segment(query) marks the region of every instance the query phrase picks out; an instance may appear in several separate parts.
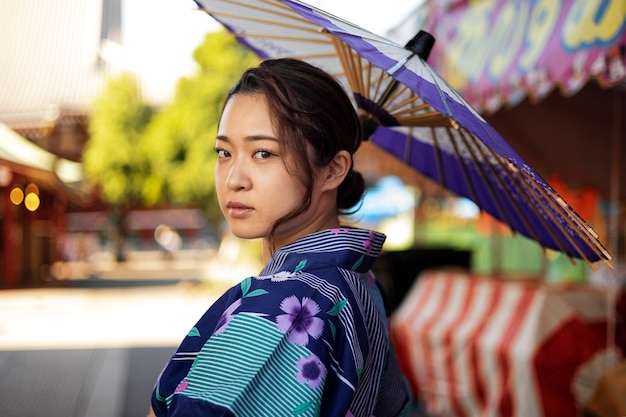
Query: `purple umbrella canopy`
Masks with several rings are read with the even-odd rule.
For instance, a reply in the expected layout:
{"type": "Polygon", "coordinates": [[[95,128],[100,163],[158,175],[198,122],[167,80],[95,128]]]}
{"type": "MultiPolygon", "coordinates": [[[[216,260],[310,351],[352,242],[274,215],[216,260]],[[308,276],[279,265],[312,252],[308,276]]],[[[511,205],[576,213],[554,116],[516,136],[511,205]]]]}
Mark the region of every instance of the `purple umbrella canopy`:
{"type": "Polygon", "coordinates": [[[515,151],[479,114],[425,62],[434,41],[428,34],[421,32],[404,46],[398,44],[312,6],[293,0],[196,0],[198,6],[219,22],[243,44],[263,59],[288,57],[304,60],[334,75],[352,96],[354,105],[362,120],[367,139],[422,174],[434,180],[450,191],[474,201],[480,209],[506,224],[514,231],[535,240],[544,247],[562,252],[571,257],[583,259],[593,268],[593,262],[602,261],[611,267],[611,256],[600,242],[596,233],[515,151]]]}

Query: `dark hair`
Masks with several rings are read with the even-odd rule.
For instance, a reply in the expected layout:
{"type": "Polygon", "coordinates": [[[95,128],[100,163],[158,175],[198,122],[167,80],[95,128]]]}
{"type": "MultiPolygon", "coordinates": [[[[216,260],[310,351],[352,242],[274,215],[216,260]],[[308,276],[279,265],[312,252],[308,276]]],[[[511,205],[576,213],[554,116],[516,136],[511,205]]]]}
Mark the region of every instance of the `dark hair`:
{"type": "MultiPolygon", "coordinates": [[[[227,96],[225,103],[235,94],[262,94],[266,99],[279,136],[281,146],[296,162],[293,174],[299,177],[306,191],[301,205],[295,210],[275,223],[269,236],[272,236],[278,225],[301,214],[310,207],[313,183],[313,164],[319,166],[328,165],[340,150],[348,151],[353,156],[363,140],[362,128],[356,112],[348,96],[340,84],[330,75],[324,71],[303,61],[288,58],[264,60],[259,66],[246,70],[227,96]],[[314,152],[309,159],[308,143],[314,152]]],[[[362,175],[351,167],[349,172],[338,190],[337,207],[338,213],[345,214],[360,201],[364,193],[365,183],[362,175]]]]}

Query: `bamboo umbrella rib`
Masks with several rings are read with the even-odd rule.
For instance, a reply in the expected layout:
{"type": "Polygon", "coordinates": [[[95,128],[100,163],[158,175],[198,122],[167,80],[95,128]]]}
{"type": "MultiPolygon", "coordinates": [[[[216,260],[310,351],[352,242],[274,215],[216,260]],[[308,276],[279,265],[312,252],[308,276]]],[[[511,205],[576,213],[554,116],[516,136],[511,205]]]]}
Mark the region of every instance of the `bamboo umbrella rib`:
{"type": "MultiPolygon", "coordinates": [[[[540,193],[549,201],[555,201],[552,207],[558,207],[561,212],[565,214],[564,218],[571,226],[583,232],[585,240],[593,250],[600,257],[605,256],[602,260],[606,266],[613,270],[613,266],[610,262],[613,258],[597,239],[599,237],[597,233],[560,197],[556,198],[541,187],[537,187],[540,193]]],[[[534,179],[526,172],[522,170],[522,175],[526,178],[528,182],[534,182],[534,179]]],[[[593,265],[582,253],[579,248],[578,251],[592,269],[596,270],[593,265]]],[[[569,240],[569,236],[564,232],[568,238],[569,240]]],[[[574,242],[573,246],[577,246],[574,242]]]]}
{"type": "MultiPolygon", "coordinates": [[[[511,201],[514,211],[521,220],[528,231],[532,238],[538,242],[540,241],[534,230],[530,225],[528,218],[523,212],[516,201],[508,190],[508,188],[504,183],[502,179],[495,170],[494,165],[488,164],[489,169],[500,186],[509,196],[509,201],[511,201]]],[[[489,160],[483,150],[482,143],[470,133],[463,137],[466,141],[469,137],[471,140],[483,159],[486,161],[489,160]]],[[[510,169],[503,165],[500,157],[488,147],[485,147],[491,152],[491,156],[497,161],[504,172],[511,173],[510,169]]],[[[539,218],[554,240],[558,242],[552,231],[548,226],[543,218],[539,216],[539,218]]],[[[514,176],[509,175],[508,177],[513,181],[511,181],[516,187],[518,192],[520,192],[519,188],[514,180],[514,176]]],[[[562,251],[565,252],[564,247],[560,246],[562,251]]],[[[512,224],[509,220],[508,224],[512,224]]]]}
{"type": "MultiPolygon", "coordinates": [[[[441,114],[426,103],[419,103],[419,98],[420,97],[414,96],[415,98],[406,103],[402,106],[399,105],[391,107],[388,111],[392,114],[402,116],[407,115],[407,117],[416,116],[427,113],[430,114],[441,114]],[[418,101],[415,105],[411,105],[412,101],[418,101]]],[[[445,124],[448,125],[449,123],[445,124]]]]}
{"type": "MultiPolygon", "coordinates": [[[[577,234],[589,244],[597,255],[600,255],[592,238],[590,238],[585,228],[581,228],[572,221],[573,213],[572,209],[566,210],[556,201],[540,187],[531,185],[536,183],[533,178],[527,175],[522,171],[522,177],[519,177],[519,170],[509,164],[505,164],[501,161],[503,165],[508,166],[510,171],[516,176],[524,188],[527,195],[533,197],[541,206],[544,211],[566,238],[576,249],[581,256],[591,267],[595,269],[591,263],[581,250],[579,245],[573,240],[563,225],[559,223],[550,208],[552,208],[564,214],[563,219],[567,222],[569,226],[584,233],[577,234]],[[544,199],[548,202],[547,206],[544,199]],[[540,198],[542,196],[545,198],[540,198]]],[[[570,258],[572,262],[574,261],[570,258]]]]}
{"type": "Polygon", "coordinates": [[[361,92],[360,87],[357,80],[354,75],[354,70],[352,67],[353,61],[346,55],[350,52],[345,50],[342,46],[342,42],[335,37],[331,37],[331,40],[334,46],[344,72],[346,78],[351,90],[354,92],[361,92]]]}
{"type": "MultiPolygon", "coordinates": [[[[451,140],[456,158],[457,161],[459,161],[459,165],[463,174],[463,178],[466,184],[470,191],[471,199],[475,202],[479,201],[477,197],[476,191],[472,182],[469,177],[469,173],[465,164],[461,162],[463,158],[460,153],[457,141],[455,140],[451,140]]],[[[447,128],[448,133],[451,138],[454,138],[451,128],[447,128]]],[[[478,165],[478,161],[475,159],[473,154],[471,154],[475,165],[478,165]]]]}
{"type": "Polygon", "coordinates": [[[354,81],[359,87],[358,92],[363,95],[366,94],[365,86],[363,76],[363,72],[361,56],[352,49],[352,48],[342,41],[337,42],[334,40],[339,38],[332,37],[336,48],[342,48],[347,59],[349,66],[348,68],[344,68],[346,77],[351,77],[354,81]]]}
{"type": "Polygon", "coordinates": [[[436,133],[432,127],[431,129],[431,134],[433,138],[433,143],[434,157],[437,168],[439,178],[439,182],[443,187],[448,188],[445,183],[445,179],[443,169],[443,165],[441,159],[441,155],[436,133]]]}
{"type": "MultiPolygon", "coordinates": [[[[443,115],[435,110],[431,108],[427,105],[416,105],[415,107],[403,108],[396,110],[392,109],[388,112],[393,115],[397,118],[401,118],[403,117],[409,119],[412,117],[418,117],[422,115],[427,114],[440,115],[443,119],[448,119],[448,117],[443,115]]],[[[448,121],[441,126],[451,126],[452,124],[448,121]]]]}
{"type": "MultiPolygon", "coordinates": [[[[270,5],[272,7],[280,8],[284,10],[286,10],[290,12],[294,11],[289,7],[283,3],[277,3],[273,0],[260,0],[260,2],[270,5]]],[[[246,2],[242,2],[237,0],[225,0],[232,3],[241,4],[239,5],[244,4],[247,6],[247,0],[246,2]]]]}
{"type": "Polygon", "coordinates": [[[397,118],[402,117],[407,117],[418,116],[424,114],[433,114],[438,113],[428,106],[423,106],[418,104],[413,107],[409,106],[396,106],[387,109],[389,113],[393,115],[397,118]]]}
{"type": "MultiPolygon", "coordinates": [[[[587,225],[586,221],[583,219],[573,211],[571,214],[575,217],[576,222],[580,224],[582,229],[586,230],[594,239],[598,239],[600,237],[591,226],[587,225]]],[[[571,208],[561,197],[557,195],[555,196],[551,193],[547,193],[550,197],[554,198],[556,202],[569,212],[571,208]]],[[[529,174],[524,173],[527,175],[529,174]]]]}
{"type": "MultiPolygon", "coordinates": [[[[223,2],[240,6],[245,9],[254,10],[286,18],[290,21],[296,21],[309,26],[317,26],[309,20],[301,16],[288,6],[284,4],[270,1],[261,1],[269,6],[267,7],[254,6],[246,2],[231,0],[223,0],[223,2]]],[[[220,15],[238,18],[242,17],[237,14],[228,14],[219,12],[215,12],[210,9],[203,6],[205,11],[209,11],[212,14],[220,15]]],[[[278,23],[274,21],[266,21],[265,22],[273,25],[278,23]]],[[[301,26],[293,26],[296,28],[301,28],[301,26]]],[[[255,19],[249,19],[253,21],[255,19]]]]}
{"type": "MultiPolygon", "coordinates": [[[[244,21],[270,25],[270,27],[279,27],[289,29],[294,29],[306,33],[319,34],[320,27],[306,20],[299,20],[304,25],[297,25],[292,23],[263,19],[256,17],[248,16],[225,12],[223,12],[208,8],[202,10],[209,14],[216,17],[233,18],[244,21]]],[[[298,20],[291,16],[284,16],[292,20],[298,20]]],[[[260,9],[266,11],[268,10],[260,9]]]]}
{"type": "MultiPolygon", "coordinates": [[[[383,81],[385,81],[388,85],[394,83],[395,83],[394,91],[391,92],[386,98],[386,99],[383,104],[391,103],[397,99],[402,92],[402,88],[404,85],[385,75],[384,73],[383,77],[383,81]],[[400,90],[399,94],[398,90],[400,90]]],[[[389,106],[385,106],[386,109],[389,106]]],[[[379,101],[381,100],[376,100],[379,101]]]]}
{"type": "MultiPolygon", "coordinates": [[[[566,213],[572,222],[573,222],[592,239],[594,240],[599,238],[599,236],[592,227],[587,224],[585,220],[580,217],[558,194],[552,193],[540,186],[539,190],[542,195],[547,199],[555,202],[555,206],[559,206],[562,212],[566,213]]],[[[531,181],[533,181],[533,179],[527,172],[523,172],[523,175],[531,181]]]]}
{"type": "Polygon", "coordinates": [[[323,44],[328,44],[328,41],[322,38],[310,38],[289,36],[289,37],[281,35],[259,34],[247,32],[239,32],[233,31],[232,34],[237,37],[256,38],[271,39],[287,41],[292,42],[301,42],[323,44]]]}
{"type": "Polygon", "coordinates": [[[344,71],[342,74],[348,81],[353,93],[356,92],[369,99],[370,99],[370,90],[372,83],[371,77],[373,65],[368,61],[364,59],[348,45],[344,42],[340,41],[335,37],[331,37],[335,46],[337,52],[335,56],[340,56],[344,54],[352,58],[346,61],[346,63],[350,63],[350,70],[346,69],[348,64],[344,64],[341,60],[344,71]],[[349,76],[347,72],[350,72],[354,76],[349,76]],[[357,84],[359,88],[352,87],[357,84]],[[343,52],[339,52],[341,48],[343,52]]]}
{"type": "Polygon", "coordinates": [[[379,70],[377,79],[375,83],[376,87],[376,89],[372,97],[377,97],[381,94],[380,91],[384,83],[384,81],[386,77],[386,73],[382,72],[384,71],[380,71],[379,70]]]}
{"type": "MultiPolygon", "coordinates": [[[[318,54],[292,54],[288,55],[288,57],[296,59],[305,60],[312,60],[327,59],[332,58],[332,59],[336,58],[336,53],[320,53],[318,54]]],[[[330,74],[336,78],[340,78],[345,76],[344,72],[336,72],[334,73],[330,74]]],[[[287,55],[282,56],[287,57],[287,55]]]]}
{"type": "Polygon", "coordinates": [[[329,39],[333,46],[335,50],[336,55],[340,57],[341,65],[345,76],[347,77],[353,91],[356,90],[358,91],[358,82],[355,86],[356,79],[353,75],[356,71],[353,67],[353,61],[351,55],[352,51],[348,48],[346,48],[344,43],[337,38],[333,36],[329,36],[329,39]]]}
{"type": "Polygon", "coordinates": [[[572,223],[588,237],[589,241],[593,244],[591,241],[597,240],[599,237],[595,231],[589,226],[587,224],[562,198],[556,197],[542,188],[538,189],[542,195],[547,199],[554,202],[554,206],[560,209],[561,212],[567,214],[567,221],[572,223]]]}
{"type": "MultiPolygon", "coordinates": [[[[598,256],[604,255],[607,260],[610,261],[613,257],[602,246],[597,240],[598,235],[589,227],[587,227],[585,222],[567,205],[563,202],[561,198],[556,199],[545,191],[542,187],[535,187],[530,188],[531,192],[537,193],[537,190],[550,204],[553,208],[565,215],[563,217],[570,226],[582,232],[582,234],[579,234],[592,248],[598,256]]],[[[533,179],[526,172],[522,172],[522,175],[528,180],[523,182],[528,187],[527,181],[533,182],[533,179]]],[[[563,227],[559,223],[559,226],[567,236],[569,240],[569,234],[567,234],[563,227]]],[[[612,266],[608,261],[608,265],[612,268],[612,266]]],[[[550,216],[554,217],[551,213],[550,211],[550,216]]],[[[575,242],[571,243],[576,246],[575,242]]]]}
{"type": "MultiPolygon", "coordinates": [[[[499,200],[497,197],[492,184],[487,177],[487,175],[482,168],[483,164],[480,163],[479,160],[473,151],[468,140],[468,136],[473,139],[473,135],[466,132],[465,129],[459,129],[459,134],[464,143],[465,146],[469,151],[477,169],[477,171],[481,178],[483,183],[487,185],[487,191],[491,199],[494,203],[502,221],[508,225],[512,224],[510,218],[506,213],[499,200]]],[[[481,152],[480,147],[477,147],[479,153],[483,160],[487,161],[484,154],[481,152]]],[[[492,171],[496,179],[500,180],[499,176],[494,172],[492,171]]],[[[512,228],[509,226],[510,233],[515,234],[512,228]]],[[[492,170],[494,169],[490,164],[487,164],[492,170]]],[[[474,201],[478,204],[478,200],[474,201]]],[[[528,226],[525,221],[525,225],[528,226]]]]}
{"type": "Polygon", "coordinates": [[[352,85],[354,85],[353,92],[357,92],[361,94],[363,90],[363,85],[360,67],[360,64],[355,61],[353,52],[350,50],[345,48],[345,46],[340,44],[341,45],[335,45],[336,48],[340,48],[342,49],[341,53],[343,53],[345,57],[345,61],[347,65],[343,68],[344,70],[345,77],[352,80],[352,85]]]}
{"type": "MultiPolygon", "coordinates": [[[[520,189],[520,186],[516,180],[518,177],[515,170],[511,169],[510,165],[504,163],[501,156],[496,153],[491,148],[486,147],[492,156],[498,163],[503,170],[511,174],[509,177],[516,189],[520,194],[524,191],[527,196],[532,199],[528,201],[537,201],[525,190],[520,189]]],[[[553,230],[542,216],[537,216],[537,217],[559,248],[559,250],[565,254],[572,263],[574,262],[571,256],[566,252],[565,248],[556,237],[553,230]]],[[[536,241],[540,241],[533,232],[533,230],[529,225],[525,215],[523,213],[514,199],[510,195],[510,198],[517,213],[520,217],[529,231],[533,236],[536,241]]],[[[567,233],[564,233],[569,241],[576,246],[567,233]]],[[[577,249],[580,255],[588,262],[588,259],[583,255],[577,247],[577,249]]],[[[543,210],[547,212],[541,201],[537,202],[542,206],[543,210]]],[[[501,182],[500,178],[496,176],[497,180],[501,182]]],[[[521,180],[522,184],[525,185],[525,181],[521,180]]],[[[553,222],[558,224],[559,223],[554,221],[552,217],[553,222]]],[[[482,154],[482,148],[479,148],[482,154]]],[[[560,231],[564,232],[562,227],[560,231]]],[[[478,139],[471,138],[475,141],[478,139]]]]}
{"type": "Polygon", "coordinates": [[[354,84],[354,79],[349,75],[350,71],[349,68],[350,62],[346,56],[345,52],[340,46],[340,41],[333,38],[331,38],[334,47],[336,52],[336,54],[340,61],[343,70],[343,74],[346,78],[350,88],[353,91],[358,91],[358,86],[354,84]]]}
{"type": "Polygon", "coordinates": [[[396,118],[404,126],[418,127],[423,126],[442,127],[453,126],[449,119],[439,113],[427,113],[423,114],[396,118]]]}
{"type": "MultiPolygon", "coordinates": [[[[279,8],[286,11],[286,13],[280,13],[287,17],[291,17],[298,20],[310,23],[310,21],[304,18],[298,14],[293,12],[295,11],[289,6],[282,2],[278,2],[278,3],[274,0],[260,0],[261,2],[266,4],[270,6],[270,7],[279,8]]],[[[243,2],[234,0],[224,0],[226,1],[248,7],[248,3],[247,0],[243,2]]]]}
{"type": "Polygon", "coordinates": [[[367,61],[368,63],[368,71],[369,84],[374,86],[374,91],[370,91],[368,90],[365,97],[373,101],[373,97],[378,97],[380,90],[381,86],[382,86],[385,79],[385,73],[381,71],[379,68],[374,66],[371,62],[367,61]],[[379,70],[378,74],[375,79],[372,79],[372,68],[379,70]]]}
{"type": "Polygon", "coordinates": [[[356,81],[360,87],[359,93],[362,94],[365,89],[365,85],[363,77],[363,73],[362,62],[360,55],[353,51],[350,47],[343,43],[344,47],[347,51],[350,58],[351,66],[354,72],[353,75],[356,81]]]}
{"type": "Polygon", "coordinates": [[[372,70],[373,64],[365,59],[365,68],[364,66],[365,71],[365,75],[364,79],[366,80],[365,91],[366,91],[368,95],[371,88],[371,82],[372,70]]]}
{"type": "MultiPolygon", "coordinates": [[[[547,198],[548,203],[547,205],[537,192],[537,188],[542,188],[535,186],[531,186],[525,178],[519,177],[518,179],[528,196],[532,196],[538,203],[555,226],[576,249],[580,256],[595,270],[595,268],[589,260],[584,254],[577,243],[573,240],[566,229],[557,219],[550,208],[555,209],[562,209],[552,198],[547,198]]],[[[597,250],[586,234],[577,234],[586,241],[591,244],[592,249],[598,254],[597,250]]],[[[563,217],[569,225],[575,229],[579,229],[568,219],[569,215],[566,213],[563,217]]],[[[574,264],[574,260],[568,255],[571,263],[574,264]]],[[[537,184],[531,180],[530,180],[532,184],[537,184]]],[[[542,222],[545,220],[540,217],[542,222]]],[[[554,238],[553,234],[550,235],[554,238]]]]}
{"type": "Polygon", "coordinates": [[[429,120],[426,118],[419,120],[412,123],[408,123],[402,122],[402,119],[398,120],[401,122],[401,126],[415,128],[438,128],[453,127],[452,125],[446,126],[442,125],[440,118],[429,120]]]}
{"type": "MultiPolygon", "coordinates": [[[[502,158],[489,147],[486,147],[492,156],[500,166],[503,171],[512,174],[508,176],[519,194],[523,193],[515,179],[517,178],[514,171],[507,165],[503,163],[502,158]]],[[[526,215],[523,214],[523,212],[511,194],[509,192],[509,198],[517,215],[522,221],[534,240],[540,242],[538,236],[534,233],[534,229],[530,225],[526,215]]],[[[564,247],[556,237],[551,227],[550,227],[542,216],[538,216],[538,218],[562,252],[566,254],[566,251],[564,247]]],[[[478,146],[483,142],[479,142],[473,135],[468,135],[476,145],[483,158],[487,159],[486,155],[483,151],[482,147],[478,146]]],[[[504,184],[492,165],[489,166],[503,190],[509,190],[504,184]]],[[[570,255],[567,255],[571,262],[573,261],[570,255]]]]}
{"type": "Polygon", "coordinates": [[[306,54],[296,54],[290,55],[290,57],[295,58],[316,59],[314,60],[321,59],[335,59],[337,54],[333,53],[315,53],[317,54],[308,53],[306,54]]]}
{"type": "MultiPolygon", "coordinates": [[[[377,96],[377,102],[381,105],[388,103],[392,103],[401,96],[404,91],[408,89],[405,85],[400,83],[389,77],[389,76],[385,77],[386,73],[383,73],[384,81],[388,81],[388,86],[392,83],[396,83],[395,91],[388,95],[384,101],[385,102],[381,102],[380,97],[377,96]]],[[[389,108],[386,105],[385,108],[389,108]]]]}
{"type": "Polygon", "coordinates": [[[432,106],[422,101],[420,97],[412,93],[410,96],[403,100],[399,102],[393,103],[393,105],[388,107],[388,111],[393,114],[404,113],[413,113],[420,112],[432,106]],[[417,102],[417,104],[414,103],[417,102]]]}

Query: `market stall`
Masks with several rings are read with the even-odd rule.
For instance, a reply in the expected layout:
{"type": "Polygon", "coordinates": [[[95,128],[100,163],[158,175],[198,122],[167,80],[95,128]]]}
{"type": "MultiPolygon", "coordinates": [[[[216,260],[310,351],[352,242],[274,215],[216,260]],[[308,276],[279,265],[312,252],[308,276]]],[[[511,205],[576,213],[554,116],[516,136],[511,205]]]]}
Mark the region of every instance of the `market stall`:
{"type": "Polygon", "coordinates": [[[509,280],[496,277],[474,276],[460,270],[428,270],[421,275],[394,315],[392,322],[393,336],[401,365],[417,397],[431,416],[576,416],[591,397],[608,363],[613,363],[619,355],[618,347],[607,347],[607,298],[603,291],[577,286],[562,286],[548,285],[538,280],[509,280]]]}
{"type": "Polygon", "coordinates": [[[427,62],[495,127],[517,152],[545,178],[567,186],[573,192],[592,189],[600,203],[594,207],[604,215],[599,234],[613,256],[614,269],[593,270],[590,278],[605,278],[575,287],[549,284],[544,280],[517,282],[508,277],[483,277],[430,273],[419,278],[394,319],[396,341],[416,394],[437,415],[560,415],[579,415],[581,405],[603,386],[601,378],[623,361],[623,328],[620,334],[619,298],[626,282],[626,220],[626,175],[621,167],[626,160],[626,85],[626,3],[616,0],[597,2],[584,1],[427,0],[391,35],[400,42],[419,28],[428,31],[437,39],[427,62]]]}
{"type": "Polygon", "coordinates": [[[395,39],[406,38],[418,28],[429,32],[437,39],[427,62],[494,126],[519,154],[545,178],[557,173],[573,190],[592,186],[610,205],[606,230],[600,230],[617,265],[626,250],[624,243],[620,244],[624,222],[620,212],[626,199],[626,174],[620,166],[626,161],[625,128],[626,102],[626,3],[618,0],[591,2],[583,0],[554,1],[458,0],[427,0],[391,34],[395,39]]]}

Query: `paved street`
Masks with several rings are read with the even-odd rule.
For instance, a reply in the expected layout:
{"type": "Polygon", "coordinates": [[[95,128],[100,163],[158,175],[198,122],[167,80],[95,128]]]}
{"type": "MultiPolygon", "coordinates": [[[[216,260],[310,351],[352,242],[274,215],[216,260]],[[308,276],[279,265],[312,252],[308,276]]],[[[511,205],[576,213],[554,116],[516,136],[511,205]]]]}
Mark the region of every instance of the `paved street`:
{"type": "Polygon", "coordinates": [[[151,347],[147,348],[125,347],[118,348],[0,351],[0,402],[3,416],[9,417],[62,416],[124,417],[145,416],[153,383],[159,372],[159,366],[167,360],[173,347],[151,347]]]}
{"type": "Polygon", "coordinates": [[[0,290],[0,416],[5,417],[141,417],[146,415],[154,381],[169,356],[194,323],[224,289],[233,284],[227,277],[243,278],[247,271],[238,270],[227,273],[214,273],[217,279],[177,279],[173,272],[170,279],[162,274],[157,277],[140,271],[97,278],[76,279],[57,288],[12,290],[0,290]]]}
{"type": "MultiPolygon", "coordinates": [[[[259,265],[236,264],[227,270],[222,266],[203,266],[202,270],[150,269],[119,268],[97,277],[76,277],[48,288],[11,290],[0,290],[0,417],[146,417],[154,382],[163,366],[178,344],[197,320],[224,290],[245,277],[258,272],[259,265]]],[[[416,408],[415,416],[425,416],[416,408]]]]}

